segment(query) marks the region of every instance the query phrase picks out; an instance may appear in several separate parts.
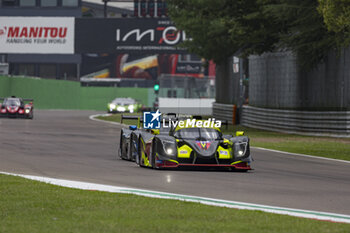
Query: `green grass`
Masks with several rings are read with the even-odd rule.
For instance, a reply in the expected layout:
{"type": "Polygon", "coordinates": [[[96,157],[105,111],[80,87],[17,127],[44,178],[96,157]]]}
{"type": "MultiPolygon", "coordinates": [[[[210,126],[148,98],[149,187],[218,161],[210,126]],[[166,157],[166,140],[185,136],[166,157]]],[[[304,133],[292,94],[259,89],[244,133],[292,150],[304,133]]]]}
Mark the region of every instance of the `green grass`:
{"type": "MultiPolygon", "coordinates": [[[[300,135],[279,133],[262,130],[255,129],[239,126],[234,126],[230,125],[226,130],[224,125],[222,129],[224,133],[231,134],[236,131],[241,130],[245,131],[245,135],[249,136],[252,146],[278,150],[295,153],[298,153],[331,158],[347,160],[350,161],[350,138],[338,138],[324,137],[304,136],[300,135]]],[[[120,122],[120,114],[115,114],[108,117],[99,117],[99,119],[111,121],[115,121],[120,122]]],[[[131,121],[125,120],[124,124],[137,124],[137,121],[131,121]]]]}
{"type": "Polygon", "coordinates": [[[350,160],[350,139],[348,138],[317,137],[313,136],[305,136],[292,134],[288,134],[272,132],[264,130],[255,129],[239,126],[230,126],[228,130],[223,131],[231,133],[236,131],[241,130],[245,131],[245,135],[249,136],[251,140],[251,145],[256,147],[260,147],[295,153],[299,153],[324,157],[347,160],[350,160]]]}
{"type": "MultiPolygon", "coordinates": [[[[130,116],[141,116],[141,113],[125,113],[121,114],[113,114],[109,116],[100,116],[96,118],[102,120],[117,122],[120,123],[121,121],[121,115],[130,116]]],[[[123,119],[123,124],[130,125],[137,125],[137,120],[129,120],[125,119],[124,121],[123,119]]]]}
{"type": "Polygon", "coordinates": [[[240,210],[210,206],[194,203],[142,197],[134,195],[121,194],[93,191],[86,191],[60,187],[12,176],[0,175],[0,232],[8,233],[35,232],[65,232],[83,233],[97,232],[204,232],[275,233],[327,233],[349,232],[350,228],[349,224],[334,223],[260,212],[256,211],[240,210]]]}

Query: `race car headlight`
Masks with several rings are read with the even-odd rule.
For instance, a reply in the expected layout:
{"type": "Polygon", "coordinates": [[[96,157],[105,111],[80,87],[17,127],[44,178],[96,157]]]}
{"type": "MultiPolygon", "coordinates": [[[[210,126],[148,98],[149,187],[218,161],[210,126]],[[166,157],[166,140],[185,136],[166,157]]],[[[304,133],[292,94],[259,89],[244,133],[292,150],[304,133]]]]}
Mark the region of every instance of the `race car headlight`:
{"type": "Polygon", "coordinates": [[[25,113],[27,114],[30,113],[30,109],[25,109],[25,113]]]}
{"type": "Polygon", "coordinates": [[[115,109],[116,107],[116,105],[111,103],[110,105],[109,103],[109,108],[111,109],[115,109]]]}
{"type": "Polygon", "coordinates": [[[129,112],[132,113],[134,112],[134,105],[129,105],[128,108],[129,112]]]}
{"type": "Polygon", "coordinates": [[[234,143],[234,153],[237,158],[242,157],[246,154],[247,148],[247,144],[249,143],[245,142],[238,142],[234,143]]]}
{"type": "Polygon", "coordinates": [[[117,111],[122,112],[123,112],[127,109],[125,107],[119,106],[117,107],[117,111]]]}
{"type": "Polygon", "coordinates": [[[175,155],[176,150],[176,146],[175,142],[171,141],[162,141],[163,147],[164,152],[168,155],[175,155]]]}

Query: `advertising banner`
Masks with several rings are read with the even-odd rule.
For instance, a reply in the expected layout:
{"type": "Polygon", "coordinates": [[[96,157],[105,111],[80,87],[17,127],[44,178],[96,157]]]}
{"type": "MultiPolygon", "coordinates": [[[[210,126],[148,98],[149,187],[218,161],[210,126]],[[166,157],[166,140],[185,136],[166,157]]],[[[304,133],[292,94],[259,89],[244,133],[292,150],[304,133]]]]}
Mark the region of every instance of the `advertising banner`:
{"type": "Polygon", "coordinates": [[[32,54],[74,54],[74,36],[75,26],[73,17],[0,17],[0,53],[32,54]]]}
{"type": "Polygon", "coordinates": [[[172,21],[165,19],[140,19],[136,18],[132,19],[127,18],[117,19],[108,19],[96,18],[92,19],[88,18],[80,18],[76,20],[75,49],[76,53],[112,53],[116,52],[121,53],[131,53],[138,52],[151,54],[154,53],[186,53],[185,49],[179,46],[180,43],[188,39],[185,32],[177,30],[172,21]]]}

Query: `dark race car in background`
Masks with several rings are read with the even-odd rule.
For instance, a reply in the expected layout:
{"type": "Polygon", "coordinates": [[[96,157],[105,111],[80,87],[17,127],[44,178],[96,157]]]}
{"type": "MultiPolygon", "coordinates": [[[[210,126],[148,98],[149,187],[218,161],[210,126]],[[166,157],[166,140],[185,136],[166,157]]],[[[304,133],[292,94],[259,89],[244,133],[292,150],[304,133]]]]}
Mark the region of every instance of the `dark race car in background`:
{"type": "Polygon", "coordinates": [[[141,110],[142,106],[142,104],[131,98],[116,98],[111,102],[107,104],[107,112],[110,113],[122,113],[127,112],[129,113],[138,112],[141,110]]]}
{"type": "Polygon", "coordinates": [[[0,100],[4,100],[3,101],[0,105],[0,117],[18,118],[22,118],[33,119],[33,102],[32,104],[33,99],[26,99],[18,98],[14,96],[6,98],[0,98],[0,100]]]}

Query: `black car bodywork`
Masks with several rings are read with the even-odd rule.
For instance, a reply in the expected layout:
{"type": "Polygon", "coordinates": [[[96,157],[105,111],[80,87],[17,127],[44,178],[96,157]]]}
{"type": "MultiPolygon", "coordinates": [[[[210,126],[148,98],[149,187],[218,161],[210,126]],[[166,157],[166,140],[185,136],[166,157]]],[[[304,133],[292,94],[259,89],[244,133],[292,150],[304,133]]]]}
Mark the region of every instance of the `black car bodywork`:
{"type": "Polygon", "coordinates": [[[171,128],[156,130],[147,130],[134,126],[130,126],[130,128],[121,130],[121,134],[119,150],[119,156],[124,159],[134,161],[141,166],[145,167],[160,168],[195,167],[224,167],[244,171],[252,170],[250,166],[252,159],[250,152],[249,138],[243,135],[243,132],[237,132],[236,136],[230,135],[223,135],[219,129],[215,128],[171,128]],[[209,137],[204,135],[215,135],[209,137]]]}

